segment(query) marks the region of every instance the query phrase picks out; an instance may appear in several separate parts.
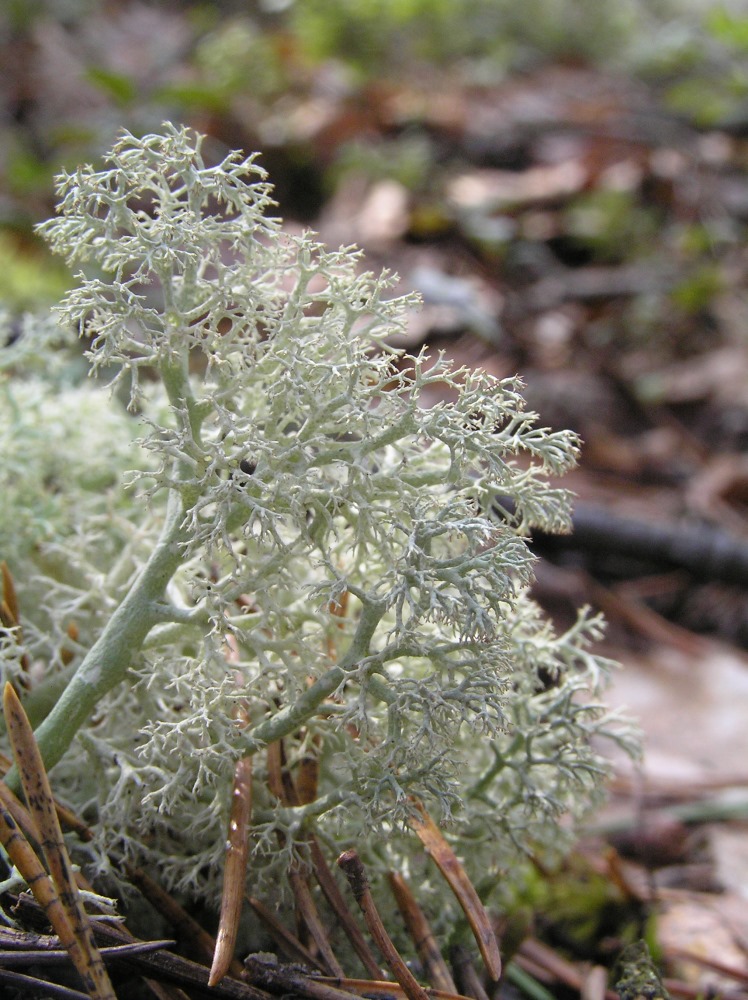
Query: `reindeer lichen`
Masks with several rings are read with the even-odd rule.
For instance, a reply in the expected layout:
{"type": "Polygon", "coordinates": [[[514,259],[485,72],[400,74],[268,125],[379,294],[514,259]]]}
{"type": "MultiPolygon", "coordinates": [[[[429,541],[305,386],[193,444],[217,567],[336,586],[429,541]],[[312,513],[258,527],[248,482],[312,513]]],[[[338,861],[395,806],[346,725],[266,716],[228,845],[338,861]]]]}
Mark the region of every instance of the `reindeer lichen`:
{"type": "MultiPolygon", "coordinates": [[[[213,166],[203,159],[203,139],[184,129],[166,125],[161,135],[121,136],[102,171],[85,166],[58,179],[59,214],[40,228],[55,250],[86,271],[59,307],[60,325],[80,331],[93,375],[107,375],[117,391],[44,383],[17,361],[14,379],[0,384],[3,421],[13,428],[13,463],[6,467],[11,500],[1,513],[0,532],[22,601],[23,633],[5,637],[1,660],[38,722],[37,739],[56,783],[96,825],[102,850],[156,863],[171,885],[212,890],[218,882],[231,778],[236,758],[254,754],[253,877],[277,878],[312,830],[343,847],[363,843],[386,864],[405,836],[413,796],[454,826],[457,843],[489,882],[519,854],[558,846],[561,815],[580,813],[597,796],[604,766],[592,738],[624,733],[597,698],[609,665],[589,651],[601,624],[583,613],[568,634],[556,635],[528,595],[533,560],[525,539],[531,526],[563,531],[569,524],[569,495],[547,482],[575,464],[575,435],[539,428],[524,407],[520,381],[452,367],[441,356],[409,356],[389,346],[415,300],[391,297],[392,277],[362,273],[358,251],[324,249],[311,235],[291,236],[270,216],[271,190],[256,160],[233,151],[213,166]],[[290,768],[311,755],[320,770],[317,798],[294,806],[280,804],[264,786],[265,748],[280,739],[290,768]],[[50,487],[43,471],[60,463],[45,442],[49,425],[64,439],[64,466],[50,487]],[[13,533],[17,516],[32,541],[13,533]]],[[[32,323],[22,337],[29,357],[51,351],[32,323]]]]}

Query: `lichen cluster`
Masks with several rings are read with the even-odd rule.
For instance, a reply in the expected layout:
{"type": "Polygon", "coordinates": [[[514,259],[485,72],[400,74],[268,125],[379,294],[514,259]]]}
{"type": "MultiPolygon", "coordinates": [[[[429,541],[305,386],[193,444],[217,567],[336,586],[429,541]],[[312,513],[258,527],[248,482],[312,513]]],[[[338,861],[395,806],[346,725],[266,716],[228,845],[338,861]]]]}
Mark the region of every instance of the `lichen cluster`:
{"type": "Polygon", "coordinates": [[[415,796],[440,820],[451,819],[455,847],[485,886],[502,879],[515,856],[560,846],[560,816],[581,813],[596,798],[604,766],[592,740],[602,734],[625,739],[625,731],[598,703],[608,664],[589,651],[601,624],[583,614],[570,632],[557,636],[527,594],[533,566],[525,535],[532,526],[561,531],[569,525],[569,496],[547,482],[575,463],[575,435],[539,428],[524,407],[519,381],[451,367],[441,357],[407,356],[389,346],[416,302],[391,296],[392,278],[362,272],[358,252],[325,250],[309,235],[289,236],[271,219],[271,190],[255,159],[231,152],[213,167],[204,161],[202,138],[167,125],[161,135],[122,136],[103,171],[85,167],[59,179],[59,215],[40,228],[55,250],[86,271],[58,309],[61,330],[78,329],[92,374],[109,378],[117,391],[74,382],[61,392],[61,349],[51,351],[48,325],[28,323],[14,357],[13,378],[0,382],[0,417],[12,431],[12,460],[1,463],[9,499],[0,513],[0,537],[20,593],[24,631],[5,637],[1,667],[23,693],[56,786],[96,825],[98,853],[154,862],[169,884],[211,894],[218,885],[233,764],[242,755],[255,755],[252,880],[278,881],[311,828],[339,847],[354,845],[384,866],[407,847],[407,819],[415,796]],[[312,755],[319,764],[319,788],[315,801],[281,806],[265,787],[265,746],[282,738],[289,767],[312,755]],[[49,360],[54,375],[39,375],[40,358],[49,360]],[[61,443],[50,451],[50,427],[61,443]]]}

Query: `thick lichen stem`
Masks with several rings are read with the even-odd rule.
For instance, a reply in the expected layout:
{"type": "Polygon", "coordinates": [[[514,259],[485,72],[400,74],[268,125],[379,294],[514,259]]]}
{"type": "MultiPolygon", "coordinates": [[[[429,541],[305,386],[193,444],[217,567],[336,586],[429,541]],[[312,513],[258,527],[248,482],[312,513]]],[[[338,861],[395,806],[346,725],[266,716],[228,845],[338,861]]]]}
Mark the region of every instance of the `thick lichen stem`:
{"type": "Polygon", "coordinates": [[[252,755],[265,746],[289,735],[294,732],[317,713],[321,704],[334,693],[346,677],[346,673],[339,665],[331,668],[324,674],[291,704],[255,727],[250,733],[250,744],[246,754],[252,755]]]}
{"type": "MultiPolygon", "coordinates": [[[[183,526],[185,512],[181,499],[175,492],[170,497],[162,534],[143,570],[76,671],[51,712],[34,732],[47,770],[61,759],[81,726],[85,723],[102,697],[122,681],[149,632],[161,619],[157,603],[163,596],[167,584],[184,558],[183,545],[188,536],[183,526]]],[[[17,792],[20,788],[15,768],[6,776],[6,782],[17,792]]]]}
{"type": "Polygon", "coordinates": [[[250,742],[246,753],[251,756],[262,747],[282,739],[296,731],[318,713],[322,704],[334,693],[368,653],[372,637],[385,611],[385,604],[365,596],[357,628],[348,651],[339,663],[325,672],[293,702],[256,726],[249,733],[250,742]]]}

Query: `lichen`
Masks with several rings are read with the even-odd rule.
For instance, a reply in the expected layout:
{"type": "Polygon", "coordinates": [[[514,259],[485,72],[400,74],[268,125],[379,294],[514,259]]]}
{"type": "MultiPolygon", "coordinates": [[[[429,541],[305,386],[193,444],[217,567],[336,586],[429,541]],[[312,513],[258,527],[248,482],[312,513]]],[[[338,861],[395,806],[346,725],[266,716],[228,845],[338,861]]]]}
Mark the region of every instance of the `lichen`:
{"type": "Polygon", "coordinates": [[[605,765],[592,740],[602,734],[626,742],[628,732],[599,702],[609,664],[589,650],[602,625],[584,612],[568,633],[557,635],[528,595],[533,562],[526,538],[529,528],[568,529],[570,496],[548,482],[574,465],[578,444],[573,433],[539,428],[523,404],[521,381],[450,366],[442,356],[409,356],[388,346],[416,301],[390,297],[392,276],[363,273],[357,251],[324,249],[310,234],[291,237],[269,216],[272,192],[256,159],[234,152],[207,166],[200,136],[166,125],[162,134],[119,139],[104,170],[85,167],[59,178],[59,215],[40,229],[70,265],[88,268],[58,309],[61,327],[78,329],[93,373],[126,392],[131,416],[111,400],[111,423],[99,413],[104,391],[79,387],[61,400],[55,384],[23,382],[49,352],[48,338],[29,324],[13,381],[0,392],[0,407],[26,391],[38,400],[14,426],[16,488],[2,513],[6,553],[23,599],[24,632],[2,646],[2,668],[17,680],[24,652],[35,662],[22,691],[41,721],[36,734],[57,785],[95,825],[98,865],[123,857],[154,863],[169,885],[217,896],[233,762],[244,754],[256,757],[252,878],[275,886],[313,829],[329,844],[357,847],[380,870],[408,853],[407,821],[415,796],[448,825],[481,885],[500,885],[519,857],[558,850],[566,837],[559,818],[580,815],[599,796],[605,765]],[[316,757],[320,780],[314,801],[284,806],[266,789],[265,747],[282,738],[289,768],[316,757]],[[41,475],[51,425],[66,440],[65,473],[51,489],[41,475]],[[44,519],[45,533],[24,548],[9,537],[15,518],[44,519]],[[72,620],[83,636],[60,655],[72,620]]]}

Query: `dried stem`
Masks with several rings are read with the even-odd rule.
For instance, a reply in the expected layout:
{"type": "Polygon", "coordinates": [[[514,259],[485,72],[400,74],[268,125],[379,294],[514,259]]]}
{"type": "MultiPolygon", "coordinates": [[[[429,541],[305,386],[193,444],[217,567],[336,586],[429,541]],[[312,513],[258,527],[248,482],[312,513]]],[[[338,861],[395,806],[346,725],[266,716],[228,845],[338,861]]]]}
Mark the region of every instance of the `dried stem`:
{"type": "Polygon", "coordinates": [[[275,916],[261,901],[253,897],[249,897],[249,903],[255,912],[274,938],[275,942],[282,952],[294,962],[300,963],[311,968],[316,968],[320,971],[324,971],[322,962],[305,947],[275,916]]]}
{"type": "Polygon", "coordinates": [[[29,809],[40,837],[41,846],[71,932],[80,949],[69,952],[77,956],[76,966],[91,997],[95,1000],[117,1000],[113,988],[94,939],[92,929],[79,894],[74,872],[65,845],[46,771],[29,722],[19,699],[10,683],[5,684],[3,704],[6,725],[29,809]]]}
{"type": "Polygon", "coordinates": [[[234,774],[228,836],[226,846],[221,906],[218,933],[208,986],[214,986],[230,969],[235,949],[242,906],[247,865],[249,826],[252,798],[251,792],[252,772],[252,758],[244,757],[236,763],[234,774]]]}
{"type": "MultiPolygon", "coordinates": [[[[344,977],[344,972],[331,947],[305,877],[301,872],[298,865],[293,864],[288,873],[289,880],[298,912],[320,953],[326,970],[333,976],[344,977]]],[[[298,802],[298,797],[291,778],[284,766],[284,751],[282,742],[278,741],[267,748],[268,782],[270,790],[285,805],[295,806],[298,802]]]]}
{"type": "Polygon", "coordinates": [[[429,980],[434,987],[455,994],[457,989],[426,917],[417,902],[404,878],[399,873],[389,872],[390,884],[401,914],[416,948],[429,980]]]}
{"type": "Polygon", "coordinates": [[[125,872],[132,883],[161,915],[169,922],[184,944],[188,945],[196,957],[206,962],[210,962],[215,951],[215,940],[181,907],[177,901],[143,870],[128,865],[125,872]]]}
{"type": "Polygon", "coordinates": [[[462,992],[475,1000],[490,1000],[467,950],[460,945],[456,945],[451,949],[450,956],[456,979],[462,992]]]}
{"type": "Polygon", "coordinates": [[[420,802],[413,802],[418,812],[411,817],[410,824],[446,880],[464,912],[480,950],[489,975],[494,981],[498,981],[501,975],[501,958],[498,944],[491,923],[474,887],[456,856],[445,840],[435,823],[420,802]]]}
{"type": "Polygon", "coordinates": [[[319,981],[291,968],[274,963],[265,962],[256,956],[250,956],[246,964],[245,977],[255,985],[268,990],[273,993],[294,997],[305,997],[311,1000],[351,1000],[351,994],[319,981]]]}
{"type": "Polygon", "coordinates": [[[84,967],[84,961],[80,946],[74,935],[69,921],[52,882],[35,853],[7,809],[0,805],[0,839],[11,861],[26,882],[56,933],[62,946],[66,948],[76,968],[84,967]]]}
{"type": "Polygon", "coordinates": [[[348,880],[355,898],[361,910],[368,929],[388,966],[410,1000],[429,1000],[429,996],[425,989],[417,982],[405,964],[388,935],[380,918],[372,897],[364,867],[355,850],[351,849],[342,853],[336,861],[348,880]]]}
{"type": "Polygon", "coordinates": [[[317,909],[305,878],[298,870],[293,869],[289,870],[289,879],[298,911],[310,933],[329,973],[334,976],[343,977],[345,973],[331,948],[327,934],[323,926],[317,909]]]}
{"type": "Polygon", "coordinates": [[[371,950],[359,928],[326,862],[316,838],[312,834],[309,838],[310,852],[316,878],[330,906],[334,912],[342,928],[367,972],[374,980],[382,979],[382,972],[371,950]]]}

